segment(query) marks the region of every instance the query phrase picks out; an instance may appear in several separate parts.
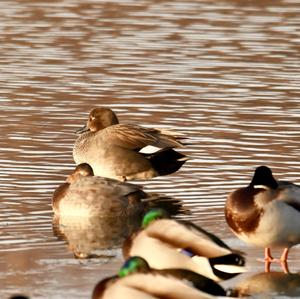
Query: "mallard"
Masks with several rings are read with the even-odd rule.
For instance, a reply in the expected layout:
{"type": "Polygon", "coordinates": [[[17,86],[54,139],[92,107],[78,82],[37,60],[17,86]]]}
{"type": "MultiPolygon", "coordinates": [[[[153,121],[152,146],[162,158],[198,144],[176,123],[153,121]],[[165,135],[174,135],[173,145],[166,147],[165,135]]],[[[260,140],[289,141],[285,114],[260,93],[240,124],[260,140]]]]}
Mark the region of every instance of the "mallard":
{"type": "Polygon", "coordinates": [[[265,248],[265,262],[279,261],[272,257],[271,252],[271,248],[284,248],[283,252],[279,260],[283,265],[283,271],[288,272],[286,264],[290,247],[300,243],[300,187],[290,182],[282,181],[278,181],[273,177],[271,169],[266,166],[261,166],[256,169],[253,177],[250,183],[247,187],[240,188],[232,192],[228,197],[225,207],[225,214],[226,220],[230,228],[241,240],[254,245],[265,248]]]}
{"type": "Polygon", "coordinates": [[[58,216],[85,216],[89,217],[94,216],[126,216],[143,211],[144,205],[142,199],[147,198],[147,194],[143,192],[142,187],[132,184],[112,179],[94,176],[92,168],[86,163],[82,163],[76,167],[73,173],[67,177],[67,181],[58,187],[53,194],[52,205],[54,214],[58,216]]]}
{"type": "Polygon", "coordinates": [[[120,124],[116,115],[111,109],[105,108],[94,108],[90,113],[86,126],[77,132],[81,134],[75,142],[73,150],[73,156],[76,164],[87,163],[92,167],[95,175],[105,177],[117,179],[121,181],[135,179],[147,179],[158,176],[171,174],[176,171],[186,162],[187,158],[184,154],[177,152],[172,148],[183,147],[183,145],[180,141],[178,135],[170,132],[152,128],[147,128],[136,125],[120,124]],[[156,150],[150,153],[142,150],[150,146],[156,150]]]}
{"type": "Polygon", "coordinates": [[[233,250],[217,237],[192,223],[187,221],[177,221],[173,219],[169,219],[164,210],[158,209],[153,209],[147,213],[144,217],[141,229],[129,237],[123,244],[123,254],[125,258],[137,255],[146,259],[151,267],[158,269],[169,268],[178,268],[187,269],[203,275],[217,281],[230,278],[242,272],[245,272],[245,258],[238,252],[233,250]]]}
{"type": "Polygon", "coordinates": [[[226,292],[222,287],[212,280],[188,270],[180,269],[165,269],[159,270],[150,268],[149,264],[141,257],[135,256],[127,260],[120,270],[119,274],[105,279],[98,283],[94,289],[92,299],[115,299],[119,298],[130,299],[154,299],[158,298],[165,299],[179,299],[187,298],[195,299],[216,298],[213,296],[225,296],[226,292]]]}

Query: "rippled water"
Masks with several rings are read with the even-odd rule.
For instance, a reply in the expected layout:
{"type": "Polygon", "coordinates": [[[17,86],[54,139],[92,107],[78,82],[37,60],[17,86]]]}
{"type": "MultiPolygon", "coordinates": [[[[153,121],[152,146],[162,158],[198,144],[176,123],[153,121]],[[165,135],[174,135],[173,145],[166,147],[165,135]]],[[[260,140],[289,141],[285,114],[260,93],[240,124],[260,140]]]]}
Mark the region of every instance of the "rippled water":
{"type": "MultiPolygon", "coordinates": [[[[88,298],[95,283],[103,277],[112,274],[121,262],[120,252],[115,250],[103,251],[100,259],[75,259],[70,235],[62,237],[52,227],[51,195],[55,187],[63,181],[74,165],[71,152],[75,137],[74,131],[83,125],[91,107],[108,105],[117,112],[122,122],[174,129],[184,133],[190,138],[185,152],[192,157],[181,170],[172,176],[157,178],[145,183],[146,191],[158,192],[182,200],[184,207],[189,213],[180,217],[191,219],[221,236],[230,244],[247,252],[251,272],[226,283],[231,286],[244,280],[255,281],[251,276],[263,271],[263,265],[256,259],[263,256],[262,250],[249,248],[232,235],[224,222],[223,208],[227,193],[248,183],[255,167],[262,164],[270,165],[277,177],[300,183],[299,137],[300,89],[299,61],[300,43],[299,2],[294,0],[270,1],[239,1],[235,0],[213,1],[182,1],[126,0],[122,1],[78,0],[52,1],[22,0],[2,0],[0,8],[0,59],[1,63],[0,82],[1,121],[0,160],[1,165],[0,180],[1,199],[0,210],[0,270],[1,299],[15,292],[25,293],[34,298],[88,298]]],[[[295,246],[290,255],[290,271],[297,272],[300,268],[300,250],[295,246]]],[[[269,298],[291,297],[295,295],[286,288],[278,289],[270,287],[267,291],[269,298]]]]}

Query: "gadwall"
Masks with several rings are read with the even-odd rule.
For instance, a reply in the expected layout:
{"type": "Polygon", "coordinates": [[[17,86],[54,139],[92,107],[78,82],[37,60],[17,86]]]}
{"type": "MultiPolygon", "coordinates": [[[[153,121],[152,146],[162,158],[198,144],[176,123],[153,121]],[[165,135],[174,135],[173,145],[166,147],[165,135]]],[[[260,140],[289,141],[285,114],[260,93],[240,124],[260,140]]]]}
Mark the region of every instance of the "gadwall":
{"type": "Polygon", "coordinates": [[[142,191],[142,187],[132,184],[112,179],[93,176],[93,169],[86,163],[82,163],[76,167],[73,173],[67,177],[67,181],[57,188],[53,194],[52,205],[55,215],[60,216],[85,216],[89,217],[94,216],[125,216],[143,211],[144,206],[140,199],[147,198],[147,194],[142,191]]]}
{"type": "Polygon", "coordinates": [[[271,169],[265,166],[261,166],[256,169],[253,177],[250,183],[247,187],[237,189],[228,196],[225,207],[225,214],[226,220],[230,228],[241,240],[259,247],[264,247],[265,251],[266,271],[269,271],[268,264],[274,261],[281,261],[284,272],[288,272],[287,265],[287,260],[290,247],[300,243],[300,187],[292,183],[283,181],[278,181],[273,177],[271,169]],[[279,260],[274,259],[271,255],[271,248],[284,248],[283,252],[279,260]]]}
{"type": "Polygon", "coordinates": [[[73,156],[76,164],[87,163],[92,166],[95,175],[105,177],[114,178],[122,181],[134,179],[147,179],[158,176],[171,174],[176,171],[186,162],[187,158],[184,154],[178,152],[173,149],[184,145],[178,140],[183,136],[179,136],[169,131],[126,124],[119,124],[117,116],[111,109],[105,108],[94,108],[90,113],[86,126],[82,129],[78,131],[80,135],[75,142],[73,150],[73,156]],[[142,150],[147,147],[148,151],[150,146],[157,151],[150,153],[142,150]]]}
{"type": "Polygon", "coordinates": [[[128,299],[166,299],[181,299],[185,298],[194,299],[210,299],[216,296],[226,296],[225,290],[215,282],[203,276],[188,270],[180,269],[165,269],[159,270],[150,268],[146,260],[138,256],[134,256],[127,260],[120,270],[119,274],[105,279],[98,283],[94,289],[92,299],[117,299],[121,298],[128,299]]]}
{"type": "Polygon", "coordinates": [[[192,223],[187,221],[178,221],[168,218],[168,215],[160,209],[154,209],[146,214],[143,220],[142,229],[133,234],[124,242],[123,249],[123,254],[125,258],[137,255],[146,259],[151,267],[159,269],[168,268],[180,268],[190,270],[214,280],[218,281],[231,278],[240,273],[245,271],[245,258],[238,252],[233,250],[217,237],[192,223]]]}

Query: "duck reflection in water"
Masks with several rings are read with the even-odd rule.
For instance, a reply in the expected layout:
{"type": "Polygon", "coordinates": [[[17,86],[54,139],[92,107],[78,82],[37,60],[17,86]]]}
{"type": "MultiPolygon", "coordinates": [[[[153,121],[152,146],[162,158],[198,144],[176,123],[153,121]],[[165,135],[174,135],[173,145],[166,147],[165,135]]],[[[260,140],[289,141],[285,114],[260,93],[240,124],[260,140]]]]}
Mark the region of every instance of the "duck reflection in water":
{"type": "Polygon", "coordinates": [[[257,273],[251,276],[242,276],[246,277],[236,285],[231,291],[233,295],[238,297],[251,296],[255,296],[259,295],[259,298],[273,298],[279,296],[300,298],[300,276],[298,273],[292,274],[288,274],[281,272],[263,272],[261,273],[257,273]]]}
{"type": "MultiPolygon", "coordinates": [[[[65,240],[68,244],[70,250],[74,253],[75,257],[82,258],[87,258],[103,256],[103,251],[106,256],[108,252],[103,249],[111,249],[120,247],[125,239],[140,227],[141,219],[148,209],[159,206],[164,208],[172,215],[186,212],[182,207],[181,202],[172,198],[152,193],[145,193],[140,186],[105,178],[93,176],[93,172],[91,168],[88,164],[84,163],[77,166],[72,174],[68,176],[67,182],[58,187],[54,193],[53,198],[53,208],[54,212],[53,223],[53,230],[55,235],[59,238],[65,240]]],[[[112,250],[109,255],[116,255],[112,250]]]]}
{"type": "Polygon", "coordinates": [[[119,253],[119,249],[127,236],[134,232],[139,228],[142,216],[141,214],[137,214],[130,217],[80,217],[72,218],[68,217],[60,218],[54,218],[53,225],[53,230],[54,234],[57,238],[66,242],[70,251],[73,252],[75,258],[85,259],[86,258],[97,258],[108,259],[116,257],[119,253]]]}
{"type": "Polygon", "coordinates": [[[290,182],[282,181],[278,181],[273,177],[271,169],[265,166],[261,166],[256,169],[253,177],[249,185],[243,188],[239,188],[230,194],[226,202],[225,209],[225,214],[226,220],[230,228],[241,240],[259,247],[265,247],[265,272],[270,271],[270,263],[275,262],[280,262],[284,273],[289,273],[287,262],[288,255],[290,248],[300,242],[300,187],[290,182]],[[279,260],[272,257],[271,252],[271,248],[284,248],[283,252],[279,260]]]}

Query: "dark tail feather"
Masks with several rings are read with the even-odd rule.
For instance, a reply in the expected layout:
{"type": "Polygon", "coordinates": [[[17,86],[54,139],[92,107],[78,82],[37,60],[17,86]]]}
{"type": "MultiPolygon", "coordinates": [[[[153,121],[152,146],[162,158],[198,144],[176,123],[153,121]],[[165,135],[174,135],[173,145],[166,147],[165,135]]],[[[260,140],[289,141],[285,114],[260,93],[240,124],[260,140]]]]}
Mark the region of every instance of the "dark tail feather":
{"type": "Polygon", "coordinates": [[[176,172],[188,159],[185,155],[178,152],[172,149],[164,149],[147,156],[147,157],[151,162],[152,165],[159,175],[167,175],[176,172]]]}
{"type": "Polygon", "coordinates": [[[245,272],[241,269],[245,266],[245,258],[238,254],[232,253],[230,254],[213,258],[209,258],[209,262],[215,275],[224,280],[229,279],[237,275],[242,272],[245,272]],[[220,265],[230,265],[240,267],[240,272],[230,273],[219,270],[214,267],[214,266],[219,264],[220,265]]]}

